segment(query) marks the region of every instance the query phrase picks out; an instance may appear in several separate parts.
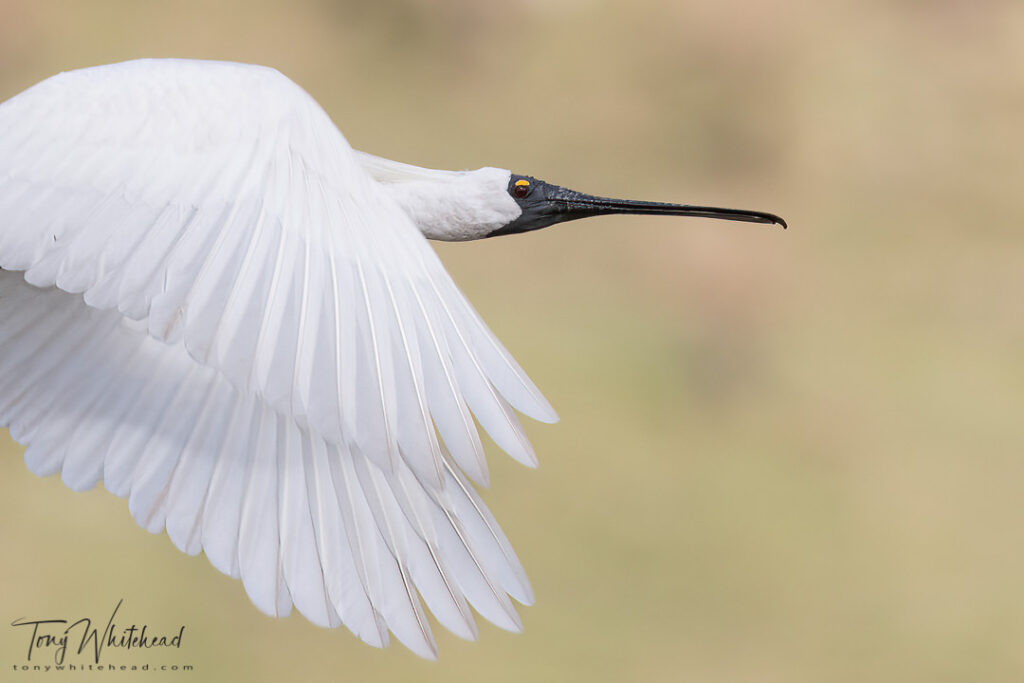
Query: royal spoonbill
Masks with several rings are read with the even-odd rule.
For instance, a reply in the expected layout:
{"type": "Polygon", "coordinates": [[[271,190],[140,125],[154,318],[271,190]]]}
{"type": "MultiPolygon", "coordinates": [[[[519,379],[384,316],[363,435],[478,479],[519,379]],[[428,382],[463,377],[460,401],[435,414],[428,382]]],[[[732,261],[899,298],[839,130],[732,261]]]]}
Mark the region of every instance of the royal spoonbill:
{"type": "Polygon", "coordinates": [[[127,498],[131,515],[150,533],[164,530],[184,553],[204,552],[216,569],[240,579],[254,604],[267,615],[285,615],[293,606],[318,626],[346,626],[369,645],[385,646],[391,633],[421,657],[437,656],[421,599],[447,629],[470,640],[478,633],[469,606],[500,627],[518,631],[522,626],[510,598],[529,605],[534,596],[517,556],[474,489],[489,477],[474,418],[508,455],[531,467],[537,463],[516,414],[555,423],[555,412],[454,286],[426,239],[461,241],[525,232],[584,217],[617,213],[697,216],[786,225],[775,215],[752,211],[609,199],[586,195],[497,168],[453,172],[420,168],[355,151],[309,94],[272,68],[231,63],[183,60],[140,60],[61,73],[0,104],[0,422],[25,449],[27,468],[41,476],[58,473],[71,490],[92,489],[101,478],[109,492],[127,498]]]}

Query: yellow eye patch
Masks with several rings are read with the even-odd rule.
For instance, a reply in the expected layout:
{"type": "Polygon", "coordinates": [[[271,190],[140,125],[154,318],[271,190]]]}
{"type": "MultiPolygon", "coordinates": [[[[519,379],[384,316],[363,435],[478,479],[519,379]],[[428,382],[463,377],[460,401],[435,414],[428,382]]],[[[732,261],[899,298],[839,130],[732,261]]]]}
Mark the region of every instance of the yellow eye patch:
{"type": "Polygon", "coordinates": [[[516,181],[515,184],[517,186],[529,186],[529,181],[521,179],[521,180],[516,181]]]}

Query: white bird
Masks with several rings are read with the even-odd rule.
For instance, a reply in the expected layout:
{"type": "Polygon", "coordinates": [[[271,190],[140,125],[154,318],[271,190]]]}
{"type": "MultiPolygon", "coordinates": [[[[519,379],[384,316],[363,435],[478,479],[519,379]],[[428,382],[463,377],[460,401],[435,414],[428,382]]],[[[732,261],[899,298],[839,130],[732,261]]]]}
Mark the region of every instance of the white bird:
{"type": "Polygon", "coordinates": [[[71,490],[90,490],[101,478],[109,492],[128,498],[130,513],[150,533],[163,531],[188,555],[203,551],[217,569],[239,579],[260,611],[280,617],[294,606],[313,623],[331,628],[343,624],[369,645],[385,646],[391,633],[418,655],[433,658],[438,652],[419,599],[455,634],[471,640],[478,633],[469,606],[498,626],[516,632],[522,625],[509,597],[528,605],[534,597],[518,558],[470,482],[487,485],[488,473],[474,418],[510,457],[534,467],[536,458],[513,409],[542,422],[556,422],[555,412],[458,291],[425,239],[464,240],[528,231],[566,220],[605,213],[662,213],[785,224],[773,214],[596,198],[495,168],[458,172],[423,169],[354,151],[313,98],[274,69],[232,63],[180,60],[142,60],[61,73],[0,104],[0,423],[25,447],[26,466],[40,477],[57,473],[71,490]]]}

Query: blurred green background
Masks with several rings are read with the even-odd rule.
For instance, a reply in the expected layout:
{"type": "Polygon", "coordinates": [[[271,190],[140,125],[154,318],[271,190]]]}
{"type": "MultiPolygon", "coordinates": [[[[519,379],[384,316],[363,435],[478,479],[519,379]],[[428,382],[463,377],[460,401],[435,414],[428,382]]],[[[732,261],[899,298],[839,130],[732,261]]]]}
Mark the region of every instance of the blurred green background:
{"type": "MultiPolygon", "coordinates": [[[[789,232],[758,225],[627,217],[593,219],[519,237],[437,247],[458,283],[561,413],[558,426],[528,425],[542,466],[529,472],[491,448],[494,486],[483,494],[519,552],[536,589],[537,605],[521,609],[526,633],[514,636],[482,623],[479,643],[463,642],[437,627],[441,661],[424,663],[398,645],[381,652],[295,617],[273,621],[252,608],[240,584],[136,527],[124,502],[101,489],[79,495],[27,473],[15,443],[0,444],[1,618],[106,616],[123,596],[122,618],[165,628],[186,624],[185,646],[174,655],[117,655],[114,661],[192,663],[194,680],[637,681],[1004,681],[1024,679],[1024,312],[1020,191],[1024,177],[1024,3],[1008,1],[690,1],[466,0],[153,2],[0,0],[0,100],[57,71],[144,56],[217,58],[274,65],[315,95],[357,149],[438,169],[501,166],[594,193],[769,210],[788,218],[789,232]]],[[[23,660],[27,637],[5,625],[0,642],[0,672],[23,660]]]]}

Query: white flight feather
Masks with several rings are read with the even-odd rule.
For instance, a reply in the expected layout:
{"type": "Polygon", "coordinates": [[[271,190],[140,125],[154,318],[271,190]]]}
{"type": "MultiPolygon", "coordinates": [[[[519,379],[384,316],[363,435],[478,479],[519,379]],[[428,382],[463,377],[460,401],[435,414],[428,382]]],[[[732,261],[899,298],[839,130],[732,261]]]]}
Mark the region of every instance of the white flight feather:
{"type": "Polygon", "coordinates": [[[141,386],[136,378],[143,372],[144,355],[141,351],[141,344],[120,360],[125,368],[124,379],[107,372],[105,389],[91,404],[88,411],[80,417],[76,430],[68,440],[68,451],[62,464],[61,475],[62,480],[71,490],[84,491],[94,487],[102,475],[105,454],[112,435],[130,406],[136,399],[141,386]]]}
{"type": "Polygon", "coordinates": [[[218,570],[235,578],[240,576],[238,540],[250,461],[259,424],[257,420],[262,411],[258,410],[259,403],[251,394],[235,398],[233,413],[226,432],[231,435],[227,440],[227,448],[214,455],[216,461],[203,504],[200,534],[204,551],[210,561],[218,570]]]}
{"type": "Polygon", "coordinates": [[[490,482],[482,445],[473,420],[454,375],[450,354],[446,343],[424,302],[419,291],[411,287],[406,295],[416,301],[419,314],[416,324],[420,326],[420,334],[425,384],[433,420],[445,443],[449,452],[474,481],[486,486],[490,482]]]}
{"type": "Polygon", "coordinates": [[[233,403],[227,395],[227,388],[218,383],[209,390],[209,407],[201,412],[195,431],[189,437],[173,476],[168,483],[166,497],[170,502],[166,517],[166,526],[169,537],[178,548],[191,555],[197,554],[202,548],[201,535],[201,515],[212,478],[212,471],[220,459],[207,454],[224,454],[230,447],[226,440],[234,435],[229,431],[233,415],[233,403]]]}
{"type": "Polygon", "coordinates": [[[281,488],[282,514],[280,537],[285,578],[291,590],[291,596],[298,610],[311,621],[317,625],[334,628],[340,624],[340,619],[329,599],[323,572],[323,560],[316,542],[306,475],[306,455],[311,449],[309,434],[303,431],[292,421],[285,422],[281,488]]]}

